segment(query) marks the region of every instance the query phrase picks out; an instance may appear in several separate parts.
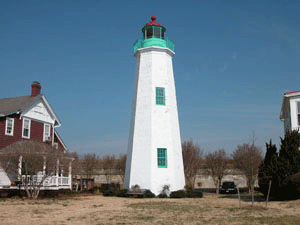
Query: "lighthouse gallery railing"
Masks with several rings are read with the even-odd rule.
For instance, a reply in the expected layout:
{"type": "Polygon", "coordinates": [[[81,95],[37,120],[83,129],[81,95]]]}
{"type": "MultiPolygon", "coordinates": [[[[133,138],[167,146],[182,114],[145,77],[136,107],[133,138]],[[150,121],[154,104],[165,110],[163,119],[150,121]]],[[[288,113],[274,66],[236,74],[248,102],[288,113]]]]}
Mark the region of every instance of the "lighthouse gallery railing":
{"type": "Polygon", "coordinates": [[[154,46],[169,48],[171,51],[175,51],[174,50],[175,45],[172,40],[167,37],[165,39],[157,38],[139,39],[135,42],[133,46],[134,48],[134,54],[138,49],[152,46],[154,46]]]}

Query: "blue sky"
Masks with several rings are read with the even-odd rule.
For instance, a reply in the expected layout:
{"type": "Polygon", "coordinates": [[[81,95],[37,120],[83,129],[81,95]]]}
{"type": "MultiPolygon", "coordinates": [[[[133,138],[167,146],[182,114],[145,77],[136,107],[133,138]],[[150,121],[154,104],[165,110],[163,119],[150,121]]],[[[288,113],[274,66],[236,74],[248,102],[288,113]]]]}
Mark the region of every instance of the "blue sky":
{"type": "Polygon", "coordinates": [[[157,21],[166,27],[166,33],[175,43],[175,54],[173,61],[182,141],[191,139],[207,152],[223,148],[230,154],[234,151],[238,144],[249,142],[254,132],[256,144],[264,150],[266,141],[273,139],[273,143],[279,143],[279,137],[283,135],[283,125],[279,118],[283,93],[290,91],[300,90],[300,44],[299,17],[300,5],[299,1],[196,1],[98,1],[48,1],[43,0],[29,1],[1,1],[0,6],[0,98],[29,95],[31,81],[40,81],[43,92],[62,122],[62,126],[57,129],[70,150],[81,154],[91,152],[101,155],[112,154],[118,155],[127,151],[127,147],[135,68],[135,59],[133,55],[133,44],[137,38],[141,38],[141,30],[153,14],[157,16],[157,21]]]}

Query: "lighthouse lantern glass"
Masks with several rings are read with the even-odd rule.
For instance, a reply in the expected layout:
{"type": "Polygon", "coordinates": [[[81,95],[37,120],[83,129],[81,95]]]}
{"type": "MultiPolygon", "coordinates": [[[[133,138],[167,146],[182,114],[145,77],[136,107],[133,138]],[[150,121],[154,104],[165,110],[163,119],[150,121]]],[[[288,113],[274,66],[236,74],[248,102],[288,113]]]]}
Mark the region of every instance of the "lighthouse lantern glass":
{"type": "Polygon", "coordinates": [[[154,30],[153,35],[153,37],[157,38],[161,38],[161,35],[160,28],[156,27],[153,27],[153,32],[154,30]]]}
{"type": "Polygon", "coordinates": [[[154,26],[150,26],[152,27],[148,27],[143,33],[143,35],[144,39],[155,38],[159,38],[164,39],[164,30],[162,28],[154,26]]]}
{"type": "Polygon", "coordinates": [[[148,30],[147,28],[147,34],[146,38],[149,39],[147,38],[152,38],[153,34],[153,30],[151,26],[148,30]]]}

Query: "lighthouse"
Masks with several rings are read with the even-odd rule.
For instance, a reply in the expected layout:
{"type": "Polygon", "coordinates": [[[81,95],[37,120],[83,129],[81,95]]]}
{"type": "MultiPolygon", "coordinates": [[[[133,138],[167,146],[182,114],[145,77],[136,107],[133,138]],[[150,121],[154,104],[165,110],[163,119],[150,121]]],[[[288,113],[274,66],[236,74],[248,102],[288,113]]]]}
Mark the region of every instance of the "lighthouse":
{"type": "Polygon", "coordinates": [[[145,25],[142,29],[143,38],[138,40],[134,44],[134,55],[136,58],[136,66],[134,90],[129,136],[128,149],[125,177],[125,188],[129,189],[133,186],[138,185],[143,189],[148,189],[157,195],[162,191],[164,186],[168,185],[170,191],[176,191],[184,188],[185,184],[180,133],[177,104],[172,59],[174,55],[174,44],[170,39],[165,36],[166,28],[156,21],[156,17],[152,16],[151,21],[145,25]]]}

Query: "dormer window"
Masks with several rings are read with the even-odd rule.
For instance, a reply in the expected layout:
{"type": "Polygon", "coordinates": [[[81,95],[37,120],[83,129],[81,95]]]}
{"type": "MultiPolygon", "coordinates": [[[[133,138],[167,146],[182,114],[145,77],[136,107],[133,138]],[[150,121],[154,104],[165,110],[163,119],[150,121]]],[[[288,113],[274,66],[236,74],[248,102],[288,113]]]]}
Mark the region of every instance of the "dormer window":
{"type": "Polygon", "coordinates": [[[24,138],[28,138],[28,139],[30,138],[30,134],[31,120],[29,119],[25,119],[24,117],[23,121],[22,136],[24,138]]]}
{"type": "Polygon", "coordinates": [[[14,130],[14,119],[12,118],[6,118],[6,124],[5,131],[5,135],[13,136],[14,130]]]}

